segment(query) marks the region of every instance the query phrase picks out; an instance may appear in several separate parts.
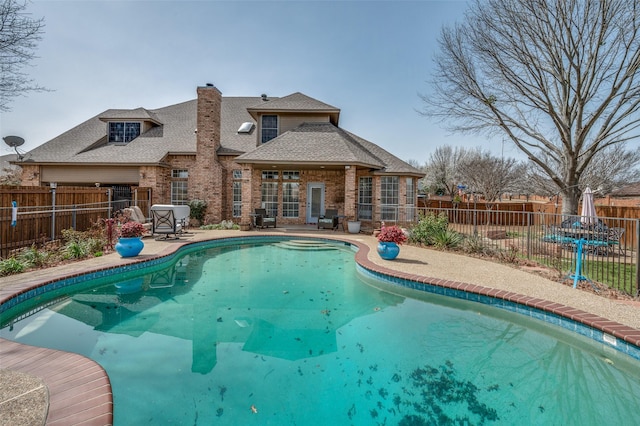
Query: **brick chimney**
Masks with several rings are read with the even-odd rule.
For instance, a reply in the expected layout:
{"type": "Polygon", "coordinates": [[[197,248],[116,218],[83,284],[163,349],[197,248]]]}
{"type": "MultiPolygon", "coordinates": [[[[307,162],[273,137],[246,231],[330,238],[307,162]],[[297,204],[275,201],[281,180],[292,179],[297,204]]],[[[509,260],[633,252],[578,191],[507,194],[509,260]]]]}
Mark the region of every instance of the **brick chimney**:
{"type": "Polygon", "coordinates": [[[217,156],[217,151],[220,147],[221,110],[222,96],[220,91],[210,83],[205,86],[197,87],[197,149],[195,165],[190,172],[190,199],[198,198],[207,201],[208,205],[205,219],[205,223],[217,223],[221,220],[222,208],[222,168],[217,156]]]}

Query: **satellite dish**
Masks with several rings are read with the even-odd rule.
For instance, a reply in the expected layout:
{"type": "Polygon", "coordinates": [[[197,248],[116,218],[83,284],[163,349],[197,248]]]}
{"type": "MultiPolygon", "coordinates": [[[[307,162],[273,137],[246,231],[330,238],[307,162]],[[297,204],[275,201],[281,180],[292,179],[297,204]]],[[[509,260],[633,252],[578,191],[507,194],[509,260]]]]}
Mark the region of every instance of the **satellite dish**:
{"type": "Polygon", "coordinates": [[[23,138],[16,136],[9,136],[2,138],[9,147],[15,148],[24,144],[25,140],[23,138]]]}
{"type": "Polygon", "coordinates": [[[24,159],[24,155],[18,149],[19,146],[23,145],[25,141],[23,138],[16,136],[8,136],[3,138],[4,142],[10,147],[14,148],[15,151],[18,159],[18,161],[22,161],[24,159]]]}

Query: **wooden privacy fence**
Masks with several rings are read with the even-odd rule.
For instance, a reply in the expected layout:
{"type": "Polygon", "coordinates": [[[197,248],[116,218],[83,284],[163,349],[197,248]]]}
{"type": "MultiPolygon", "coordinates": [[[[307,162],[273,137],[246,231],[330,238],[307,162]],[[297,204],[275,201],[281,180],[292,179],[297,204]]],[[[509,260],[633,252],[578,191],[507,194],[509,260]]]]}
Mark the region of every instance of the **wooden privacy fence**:
{"type": "Polygon", "coordinates": [[[95,188],[89,187],[64,187],[54,188],[42,187],[0,187],[0,258],[5,258],[15,249],[50,240],[56,239],[64,229],[86,230],[101,219],[109,218],[117,211],[132,204],[140,206],[143,211],[149,211],[151,196],[151,188],[138,188],[133,191],[131,200],[114,199],[112,189],[104,187],[95,188]],[[12,225],[12,204],[15,200],[17,207],[17,219],[15,225],[12,225]]]}

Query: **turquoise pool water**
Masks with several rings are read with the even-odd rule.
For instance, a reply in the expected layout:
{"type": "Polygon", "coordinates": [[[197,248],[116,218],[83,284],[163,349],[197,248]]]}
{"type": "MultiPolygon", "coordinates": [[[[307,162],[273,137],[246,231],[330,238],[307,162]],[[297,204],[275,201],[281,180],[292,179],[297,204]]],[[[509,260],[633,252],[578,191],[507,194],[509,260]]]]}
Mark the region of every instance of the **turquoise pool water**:
{"type": "Polygon", "coordinates": [[[113,385],[115,424],[256,425],[491,424],[623,425],[640,424],[640,370],[638,362],[585,338],[547,324],[487,306],[406,289],[366,278],[357,272],[351,247],[337,244],[299,247],[286,242],[251,244],[235,244],[189,251],[169,264],[98,280],[77,287],[71,295],[53,294],[44,308],[23,307],[37,312],[17,321],[4,317],[0,336],[19,342],[80,353],[94,359],[106,369],[113,385]]]}

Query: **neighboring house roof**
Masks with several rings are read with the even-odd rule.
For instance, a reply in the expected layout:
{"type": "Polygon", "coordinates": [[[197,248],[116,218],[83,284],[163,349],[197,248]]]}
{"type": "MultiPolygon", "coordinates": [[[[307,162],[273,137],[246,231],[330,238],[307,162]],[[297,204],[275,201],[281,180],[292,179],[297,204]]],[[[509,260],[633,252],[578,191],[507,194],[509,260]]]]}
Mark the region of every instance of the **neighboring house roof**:
{"type": "Polygon", "coordinates": [[[635,183],[629,184],[611,193],[610,196],[615,197],[635,197],[640,196],[640,181],[635,183]]]}
{"type": "MultiPolygon", "coordinates": [[[[218,155],[239,155],[238,161],[253,163],[283,162],[317,164],[358,164],[383,172],[423,175],[423,173],[376,145],[340,128],[330,122],[319,122],[305,123],[256,148],[255,130],[250,133],[237,133],[243,122],[257,123],[251,113],[270,111],[289,112],[299,111],[324,113],[336,118],[341,110],[299,93],[280,98],[244,97],[223,97],[221,111],[221,145],[218,155]]],[[[26,163],[36,162],[40,164],[130,165],[161,164],[169,154],[195,155],[197,148],[196,136],[197,118],[197,99],[161,108],[152,110],[141,108],[129,110],[110,109],[92,118],[29,152],[26,163]],[[157,125],[126,144],[107,143],[107,126],[104,121],[133,119],[151,121],[157,125]]]]}

